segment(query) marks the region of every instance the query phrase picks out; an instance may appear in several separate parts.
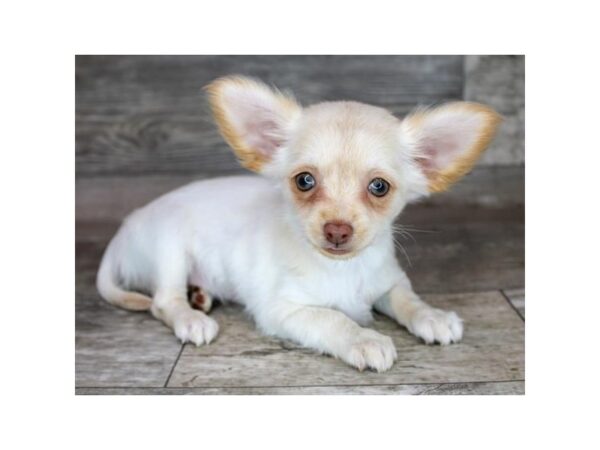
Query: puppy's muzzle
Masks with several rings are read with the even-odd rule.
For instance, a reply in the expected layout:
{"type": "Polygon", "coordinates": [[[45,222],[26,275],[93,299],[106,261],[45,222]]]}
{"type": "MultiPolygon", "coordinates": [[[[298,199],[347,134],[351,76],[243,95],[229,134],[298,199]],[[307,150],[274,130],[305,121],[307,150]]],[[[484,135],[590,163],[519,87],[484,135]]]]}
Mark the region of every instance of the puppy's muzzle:
{"type": "Polygon", "coordinates": [[[326,240],[331,243],[337,246],[345,244],[352,238],[353,232],[353,227],[349,223],[343,222],[329,222],[325,224],[323,230],[326,240]]]}

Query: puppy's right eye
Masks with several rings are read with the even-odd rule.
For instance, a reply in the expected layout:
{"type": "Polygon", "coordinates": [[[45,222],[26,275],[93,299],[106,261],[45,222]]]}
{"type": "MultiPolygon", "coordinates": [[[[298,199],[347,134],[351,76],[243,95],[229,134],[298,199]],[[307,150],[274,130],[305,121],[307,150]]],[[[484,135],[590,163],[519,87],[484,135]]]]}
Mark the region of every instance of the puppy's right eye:
{"type": "Polygon", "coordinates": [[[295,180],[297,188],[301,191],[308,191],[312,189],[316,185],[316,181],[312,174],[308,172],[303,172],[295,176],[295,180]]]}

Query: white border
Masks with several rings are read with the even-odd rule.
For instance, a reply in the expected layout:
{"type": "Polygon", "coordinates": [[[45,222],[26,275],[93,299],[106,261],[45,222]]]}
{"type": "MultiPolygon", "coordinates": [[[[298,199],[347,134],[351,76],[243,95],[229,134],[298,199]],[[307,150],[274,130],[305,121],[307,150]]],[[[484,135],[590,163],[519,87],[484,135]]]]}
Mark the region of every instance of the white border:
{"type": "Polygon", "coordinates": [[[267,448],[418,447],[502,448],[549,445],[576,447],[594,440],[596,414],[585,409],[596,401],[598,313],[598,270],[597,127],[598,84],[596,13],[577,0],[561,6],[510,1],[496,2],[328,2],[221,2],[208,8],[206,2],[32,2],[3,8],[2,129],[2,233],[3,321],[3,439],[25,447],[44,444],[90,448],[123,447],[147,448],[185,446],[243,448],[256,445],[267,448]],[[74,177],[74,55],[78,53],[160,53],[223,54],[234,53],[455,54],[527,54],[527,395],[523,397],[410,398],[404,397],[255,397],[251,398],[197,397],[77,397],[73,396],[74,177]]]}

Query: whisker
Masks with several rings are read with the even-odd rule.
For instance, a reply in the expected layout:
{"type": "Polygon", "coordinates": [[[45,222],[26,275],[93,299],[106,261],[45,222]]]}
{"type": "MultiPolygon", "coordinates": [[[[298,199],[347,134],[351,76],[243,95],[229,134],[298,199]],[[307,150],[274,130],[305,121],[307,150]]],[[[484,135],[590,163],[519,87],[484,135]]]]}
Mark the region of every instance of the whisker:
{"type": "Polygon", "coordinates": [[[409,225],[393,224],[393,227],[399,227],[404,230],[413,232],[430,233],[434,233],[438,231],[436,230],[425,230],[412,227],[409,225]]]}
{"type": "Polygon", "coordinates": [[[392,225],[392,230],[399,235],[404,238],[410,238],[415,244],[417,243],[415,238],[407,231],[404,228],[400,226],[396,226],[392,225]]]}
{"type": "Polygon", "coordinates": [[[400,249],[404,255],[410,267],[412,267],[412,263],[405,249],[399,241],[393,236],[393,241],[395,245],[395,247],[400,249]]]}
{"type": "Polygon", "coordinates": [[[415,238],[409,233],[404,231],[398,230],[395,232],[403,238],[408,238],[412,240],[415,244],[417,243],[415,238]]]}

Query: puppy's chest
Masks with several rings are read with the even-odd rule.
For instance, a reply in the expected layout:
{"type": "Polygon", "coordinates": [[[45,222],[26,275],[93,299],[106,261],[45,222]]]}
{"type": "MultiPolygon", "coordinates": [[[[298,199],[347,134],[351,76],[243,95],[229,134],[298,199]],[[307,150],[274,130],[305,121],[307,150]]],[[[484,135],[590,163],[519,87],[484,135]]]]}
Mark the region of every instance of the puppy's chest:
{"type": "Polygon", "coordinates": [[[305,303],[336,308],[353,315],[352,311],[365,309],[370,310],[372,304],[390,289],[391,285],[384,274],[367,267],[335,267],[329,270],[313,270],[290,277],[291,289],[296,289],[302,292],[305,303]]]}

